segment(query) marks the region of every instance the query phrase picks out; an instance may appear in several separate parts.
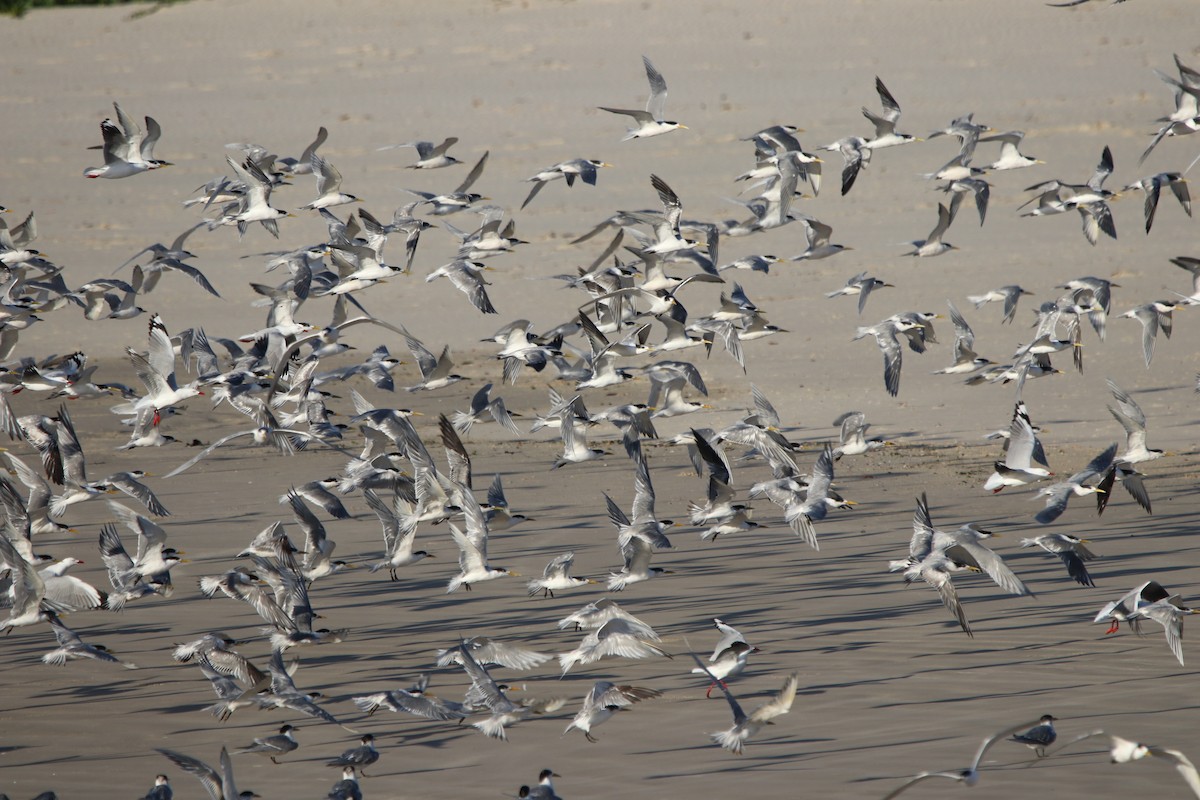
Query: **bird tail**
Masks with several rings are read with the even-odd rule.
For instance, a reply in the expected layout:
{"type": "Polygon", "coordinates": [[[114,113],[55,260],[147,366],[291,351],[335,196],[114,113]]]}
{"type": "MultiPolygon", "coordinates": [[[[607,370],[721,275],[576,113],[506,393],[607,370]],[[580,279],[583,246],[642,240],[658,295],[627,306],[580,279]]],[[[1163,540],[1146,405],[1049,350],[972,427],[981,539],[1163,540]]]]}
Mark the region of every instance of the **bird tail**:
{"type": "Polygon", "coordinates": [[[477,729],[490,738],[498,739],[502,741],[507,741],[506,731],[502,721],[495,717],[490,717],[472,725],[477,729]]]}
{"type": "Polygon", "coordinates": [[[711,734],[712,741],[727,750],[735,754],[741,755],[743,752],[743,748],[747,735],[745,731],[737,727],[728,730],[711,734]]]}

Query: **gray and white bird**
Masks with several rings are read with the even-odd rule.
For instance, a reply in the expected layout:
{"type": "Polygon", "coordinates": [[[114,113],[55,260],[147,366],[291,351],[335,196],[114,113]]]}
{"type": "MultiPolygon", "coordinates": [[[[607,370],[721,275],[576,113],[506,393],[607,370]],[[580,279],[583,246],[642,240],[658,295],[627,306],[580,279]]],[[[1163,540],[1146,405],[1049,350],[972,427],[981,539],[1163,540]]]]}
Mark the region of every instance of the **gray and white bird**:
{"type": "Polygon", "coordinates": [[[662,696],[662,692],[652,689],[627,685],[616,685],[607,681],[597,681],[583,700],[583,705],[563,732],[567,733],[575,729],[582,731],[588,741],[594,743],[599,740],[592,734],[594,729],[608,720],[618,712],[637,702],[662,696]]]}
{"type": "Polygon", "coordinates": [[[858,314],[861,314],[872,291],[876,289],[887,287],[894,287],[894,285],[870,276],[865,272],[860,272],[847,280],[845,286],[832,292],[827,292],[825,296],[831,298],[842,296],[858,296],[858,314]]]}
{"type": "Polygon", "coordinates": [[[365,733],[360,740],[360,745],[346,750],[339,756],[326,762],[326,766],[335,767],[350,767],[357,768],[364,777],[368,777],[364,768],[377,762],[380,755],[374,744],[374,735],[365,733]]]}
{"type": "Polygon", "coordinates": [[[317,154],[313,153],[310,161],[312,174],[317,178],[317,198],[300,208],[306,210],[317,210],[360,201],[358,197],[341,191],[342,175],[331,163],[317,154]]]}
{"type": "Polygon", "coordinates": [[[883,107],[882,115],[876,115],[866,108],[862,109],[863,114],[875,126],[875,135],[863,145],[866,149],[873,150],[920,141],[917,137],[907,134],[896,132],[895,127],[901,115],[901,109],[898,103],[879,77],[876,76],[875,87],[883,107]]]}
{"type": "Polygon", "coordinates": [[[884,797],[883,800],[891,800],[899,795],[915,784],[931,778],[942,778],[954,780],[970,787],[974,786],[980,781],[983,759],[987,752],[995,743],[1038,724],[1034,722],[1025,722],[1005,729],[984,739],[977,751],[971,765],[965,768],[938,772],[923,772],[910,779],[884,797]]]}
{"type": "Polygon", "coordinates": [[[277,734],[260,738],[255,738],[253,744],[233,751],[233,754],[244,754],[253,753],[268,756],[273,763],[278,764],[277,758],[298,749],[299,745],[292,733],[299,729],[289,724],[281,726],[277,734]]]}
{"type": "Polygon", "coordinates": [[[220,758],[220,772],[200,760],[175,751],[159,748],[155,749],[181,769],[197,778],[212,800],[244,800],[248,797],[258,797],[255,793],[247,791],[239,792],[234,779],[232,763],[226,748],[222,747],[220,758]]]}
{"type": "MultiPolygon", "coordinates": [[[[745,670],[748,658],[752,653],[759,652],[759,648],[749,644],[740,632],[720,619],[714,618],[713,622],[722,635],[715,647],[707,665],[702,668],[694,668],[690,671],[695,674],[707,674],[713,676],[724,686],[727,680],[737,677],[745,670]]],[[[717,683],[712,683],[706,692],[706,698],[711,696],[711,691],[717,687],[717,683]]]]}
{"type": "Polygon", "coordinates": [[[1003,323],[1011,323],[1015,317],[1018,302],[1021,295],[1033,295],[1018,285],[1007,285],[980,295],[967,296],[967,299],[974,304],[977,309],[989,302],[1004,302],[1004,310],[1003,323]]]}
{"type": "Polygon", "coordinates": [[[595,584],[599,582],[593,579],[574,577],[569,574],[574,562],[575,552],[567,552],[553,558],[546,566],[542,577],[531,579],[527,585],[528,593],[531,597],[541,592],[544,597],[555,597],[555,591],[561,591],[591,584],[595,584]]]}
{"type": "Polygon", "coordinates": [[[1022,403],[1018,403],[1015,408],[1008,432],[1004,460],[994,462],[994,471],[984,484],[984,490],[998,493],[1008,487],[1018,487],[1047,478],[1053,474],[1045,467],[1034,466],[1033,461],[1035,453],[1040,447],[1027,414],[1022,403]]]}
{"type": "Polygon", "coordinates": [[[1032,547],[1037,546],[1059,558],[1067,569],[1068,575],[1078,583],[1085,586],[1095,586],[1084,562],[1097,558],[1086,546],[1090,540],[1063,533],[1055,533],[1042,535],[1032,538],[1021,538],[1020,547],[1032,547]]]}
{"type": "Polygon", "coordinates": [[[1109,411],[1125,430],[1127,436],[1125,450],[1116,457],[1117,462],[1129,465],[1157,459],[1170,454],[1160,450],[1146,447],[1146,418],[1144,412],[1132,397],[1109,378],[1106,382],[1116,402],[1116,407],[1108,406],[1109,411]]]}
{"type": "Polygon", "coordinates": [[[1111,468],[1117,451],[1115,443],[1095,457],[1081,470],[1065,480],[1040,489],[1033,499],[1045,497],[1045,508],[1036,515],[1035,519],[1043,525],[1054,521],[1064,513],[1071,497],[1106,492],[1099,483],[1091,485],[1085,483],[1093,478],[1100,479],[1111,468]]]}
{"type": "Polygon", "coordinates": [[[448,149],[460,140],[456,137],[448,137],[439,144],[428,141],[414,141],[381,147],[377,150],[384,150],[411,147],[416,150],[419,159],[414,163],[406,167],[410,169],[434,169],[447,167],[462,162],[456,158],[447,154],[448,149]]]}
{"type": "Polygon", "coordinates": [[[607,107],[600,107],[601,110],[630,117],[636,126],[629,128],[621,141],[660,135],[678,129],[686,129],[687,126],[677,122],[665,120],[664,113],[668,89],[666,82],[662,75],[655,67],[648,57],[643,55],[643,62],[650,88],[650,92],[645,110],[630,110],[607,107]]]}
{"type": "Polygon", "coordinates": [[[42,656],[42,662],[47,664],[62,665],[71,660],[86,659],[119,664],[128,669],[138,669],[137,665],[130,662],[123,662],[111,653],[105,646],[88,644],[74,631],[63,624],[56,613],[48,612],[48,621],[56,639],[58,647],[42,656]]]}
{"type": "Polygon", "coordinates": [[[1029,746],[1041,758],[1046,756],[1046,748],[1053,744],[1057,739],[1057,733],[1053,724],[1058,719],[1051,715],[1047,714],[1042,716],[1038,724],[1022,733],[1013,734],[1008,740],[1029,746]]]}
{"type": "Polygon", "coordinates": [[[728,688],[718,680],[693,652],[692,658],[704,673],[720,687],[731,709],[734,720],[733,726],[726,730],[709,734],[712,741],[728,751],[738,755],[743,754],[745,743],[766,725],[773,724],[773,720],[789,712],[794,700],[798,687],[798,676],[796,672],[788,676],[779,692],[767,702],[759,706],[751,714],[746,714],[728,688]]]}
{"type": "Polygon", "coordinates": [[[949,209],[943,204],[939,203],[938,208],[938,221],[925,240],[915,240],[911,242],[915,250],[906,255],[918,257],[934,257],[959,248],[942,240],[952,221],[952,216],[949,209]]]}
{"type": "Polygon", "coordinates": [[[541,170],[526,181],[534,184],[521,206],[522,210],[530,203],[546,184],[554,180],[565,179],[568,187],[572,187],[576,179],[581,180],[584,184],[594,186],[597,181],[598,169],[613,166],[601,160],[577,158],[562,162],[541,170]]]}
{"type": "Polygon", "coordinates": [[[898,334],[920,327],[918,323],[905,320],[897,320],[889,318],[873,326],[867,327],[859,327],[853,341],[872,336],[882,353],[884,361],[884,382],[887,393],[894,397],[898,395],[902,362],[902,348],[897,338],[898,334]]]}
{"type": "Polygon", "coordinates": [[[833,450],[833,456],[835,461],[846,455],[860,455],[892,444],[881,437],[866,438],[866,433],[870,426],[866,421],[865,413],[858,411],[850,411],[841,415],[833,421],[833,425],[839,427],[840,437],[840,445],[833,450]]]}
{"type": "Polygon", "coordinates": [[[1185,177],[1180,172],[1163,172],[1148,176],[1126,186],[1123,191],[1129,192],[1137,190],[1144,191],[1146,195],[1144,206],[1145,230],[1149,234],[1154,220],[1161,192],[1164,187],[1170,190],[1189,218],[1192,214],[1190,194],[1185,177]]]}

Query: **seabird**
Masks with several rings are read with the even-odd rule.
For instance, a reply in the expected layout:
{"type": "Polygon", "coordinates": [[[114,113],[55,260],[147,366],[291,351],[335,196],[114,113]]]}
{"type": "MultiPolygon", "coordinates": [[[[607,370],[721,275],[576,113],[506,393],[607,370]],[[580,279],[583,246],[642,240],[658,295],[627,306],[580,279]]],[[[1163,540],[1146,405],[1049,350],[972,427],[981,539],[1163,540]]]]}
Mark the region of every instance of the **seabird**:
{"type": "Polygon", "coordinates": [[[629,116],[637,126],[629,129],[621,141],[660,135],[678,129],[687,129],[685,125],[664,119],[664,109],[668,90],[665,79],[652,63],[649,58],[643,55],[643,61],[650,89],[645,111],[637,110],[628,110],[605,107],[599,109],[613,113],[629,116]]]}

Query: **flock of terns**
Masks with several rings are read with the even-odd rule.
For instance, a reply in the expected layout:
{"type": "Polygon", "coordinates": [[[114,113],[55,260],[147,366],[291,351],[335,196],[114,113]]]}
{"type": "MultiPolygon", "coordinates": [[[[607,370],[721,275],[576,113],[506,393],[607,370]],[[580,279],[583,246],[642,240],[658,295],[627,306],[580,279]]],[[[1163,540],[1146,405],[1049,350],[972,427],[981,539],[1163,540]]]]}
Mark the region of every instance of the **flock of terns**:
{"type": "MultiPolygon", "coordinates": [[[[529,319],[507,323],[490,340],[498,373],[460,409],[440,415],[434,441],[408,408],[372,405],[353,384],[395,392],[401,360],[383,344],[356,362],[341,334],[366,324],[401,342],[417,368],[406,392],[439,392],[481,375],[456,373],[450,344],[422,341],[409,328],[367,311],[373,286],[411,273],[423,232],[438,225],[458,240],[456,256],[425,279],[446,278],[479,313],[497,314],[487,290],[493,260],[524,246],[508,213],[472,191],[488,164],[486,152],[451,192],[418,192],[385,223],[363,209],[342,219],[340,208],[356,202],[333,163],[319,154],[327,129],[296,159],[250,144],[184,206],[205,213],[170,244],[154,243],[131,257],[131,279],[101,278],[71,289],[66,271],[30,246],[40,236],[32,211],[21,225],[0,227],[0,257],[7,275],[0,326],[0,424],[16,444],[5,454],[17,483],[0,476],[7,611],[0,627],[57,643],[41,660],[50,665],[84,658],[136,668],[66,624],[98,608],[135,614],[134,604],[195,590],[174,585],[171,570],[184,560],[159,522],[171,514],[137,469],[89,479],[82,437],[66,405],[18,415],[9,400],[22,390],[70,400],[117,397],[131,437],[121,450],[172,445],[187,422],[172,415],[179,404],[202,397],[228,409],[231,432],[211,441],[160,480],[183,474],[201,492],[206,458],[238,446],[263,447],[292,457],[304,450],[336,451],[346,458],[340,474],[292,488],[281,497],[303,539],[294,541],[281,521],[256,534],[227,571],[200,579],[202,595],[245,604],[261,617],[270,655],[265,670],[235,651],[236,640],[216,630],[173,650],[175,660],[195,665],[218,699],[208,710],[222,721],[246,707],[268,708],[346,728],[315,693],[298,687],[294,649],[338,644],[353,632],[321,627],[311,598],[354,563],[337,557],[326,523],[351,519],[348,502],[359,497],[380,525],[384,551],[367,564],[396,582],[427,569],[445,545],[419,549],[418,535],[449,537],[458,549],[458,572],[445,575],[447,593],[518,575],[489,554],[490,534],[532,521],[511,509],[498,474],[480,501],[466,441],[475,426],[495,423],[514,437],[557,428],[563,450],[547,469],[572,469],[612,454],[590,442],[597,430],[611,430],[631,468],[632,504],[603,495],[620,563],[603,579],[574,576],[575,552],[557,553],[523,590],[547,599],[600,583],[610,595],[671,574],[672,522],[659,517],[646,441],[660,439],[655,424],[709,409],[702,370],[682,352],[724,351],[746,371],[757,339],[786,334],[731,276],[766,272],[787,260],[763,253],[721,264],[719,243],[796,223],[805,230],[806,249],[790,261],[829,259],[850,248],[833,242],[833,227],[799,211],[802,184],[819,193],[823,160],[801,147],[795,126],[775,125],[751,135],[756,165],[740,177],[757,190],[741,220],[690,221],[679,196],[660,175],[649,180],[662,209],[619,211],[576,241],[612,237],[590,266],[559,277],[580,299],[558,324],[538,334],[529,319]],[[261,328],[211,333],[195,327],[172,335],[165,317],[140,308],[159,281],[176,272],[219,297],[185,245],[198,229],[248,231],[256,221],[275,238],[293,214],[318,214],[328,223],[328,240],[266,256],[280,283],[251,285],[269,311],[261,328]],[[91,320],[149,318],[146,342],[129,342],[127,356],[141,386],[104,382],[82,352],[42,361],[19,351],[18,332],[54,313],[75,309],[91,320]],[[112,523],[97,531],[111,586],[101,589],[67,573],[80,559],[45,556],[37,538],[64,532],[73,505],[105,498],[115,520],[137,537],[132,555],[112,523]],[[532,372],[557,382],[527,432],[499,394],[532,372]],[[651,386],[645,401],[589,409],[605,390],[643,377],[651,386]],[[288,212],[276,204],[275,191],[307,175],[316,181],[316,198],[288,212]],[[682,304],[694,285],[720,284],[720,300],[710,312],[693,316],[682,304]],[[346,384],[354,408],[330,409],[337,384],[346,384]],[[385,244],[404,240],[402,264],[386,263],[385,244]],[[431,221],[463,212],[480,214],[479,225],[431,221]],[[327,306],[328,325],[302,321],[317,303],[327,306]]],[[[953,363],[935,372],[979,384],[1014,384],[1018,395],[1009,424],[994,435],[1005,447],[981,488],[993,492],[1039,484],[1046,505],[1032,520],[1048,526],[1067,512],[1069,499],[1093,496],[1101,514],[1119,483],[1148,514],[1152,498],[1139,465],[1171,454],[1147,447],[1147,419],[1132,394],[1110,379],[1111,411],[1124,436],[1068,478],[1055,482],[1022,388],[1031,379],[1063,374],[1050,360],[1065,352],[1082,371],[1085,327],[1103,344],[1116,283],[1082,275],[1038,308],[1034,332],[1003,362],[981,357],[968,320],[952,302],[953,363]]],[[[851,410],[836,421],[842,436],[808,458],[763,392],[751,386],[751,413],[723,429],[691,424],[669,442],[687,449],[704,491],[687,509],[702,541],[757,534],[765,501],[799,539],[819,549],[817,527],[828,515],[855,505],[837,490],[835,466],[891,443],[868,435],[866,415],[851,410]],[[734,466],[765,470],[754,483],[735,481],[734,466]]],[[[503,741],[517,723],[557,713],[568,699],[522,697],[491,672],[536,669],[553,657],[492,636],[449,641],[437,666],[462,669],[471,687],[460,703],[431,692],[427,675],[411,686],[352,697],[360,712],[388,710],[453,725],[468,719],[486,737],[503,741]]],[[[944,239],[968,199],[984,225],[993,175],[1041,163],[1022,153],[1022,131],[996,132],[967,114],[923,138],[958,138],[958,154],[928,176],[949,196],[930,234],[913,242],[912,257],[941,256],[959,248],[944,239]],[[977,146],[1000,146],[986,166],[974,166],[977,146]]],[[[917,501],[908,555],[889,564],[907,582],[928,583],[968,637],[974,635],[952,578],[980,572],[1015,597],[1032,594],[975,523],[938,530],[923,494],[917,501]]],[[[747,714],[730,688],[757,649],[736,628],[717,618],[719,641],[707,661],[691,654],[699,681],[726,698],[733,724],[710,735],[714,744],[739,755],[756,734],[792,709],[800,673],[783,676],[781,689],[747,714]]],[[[606,660],[669,657],[660,634],[608,595],[564,618],[558,627],[583,634],[577,647],[556,655],[561,675],[606,660]]],[[[1107,146],[1093,176],[1083,184],[1054,179],[1033,184],[1026,217],[1078,213],[1088,242],[1118,235],[1105,182],[1115,166],[1107,146]]],[[[124,179],[171,166],[153,154],[163,130],[150,116],[140,125],[115,105],[117,120],[101,123],[103,164],[83,172],[88,179],[124,179]]],[[[816,148],[843,157],[840,192],[852,191],[886,149],[920,140],[900,131],[901,105],[877,77],[881,112],[862,109],[874,131],[816,148]]],[[[1183,618],[1192,613],[1179,596],[1151,578],[1097,612],[1095,622],[1157,623],[1181,666],[1183,618]]],[[[257,795],[236,789],[232,755],[255,754],[277,761],[299,747],[292,723],[239,749],[221,751],[216,767],[170,748],[158,751],[175,767],[196,777],[214,800],[257,795]]],[[[873,337],[883,354],[885,390],[898,396],[904,349],[920,354],[937,342],[933,312],[904,311],[856,331],[855,339],[873,337]]],[[[596,680],[565,728],[595,742],[597,728],[630,707],[662,697],[663,689],[596,680]]],[[[966,769],[919,773],[887,798],[935,776],[975,785],[992,745],[1011,740],[1049,758],[1057,736],[1052,715],[989,736],[966,769]]],[[[1200,303],[1200,260],[1182,255],[1174,263],[1192,275],[1191,289],[1117,315],[1141,323],[1147,369],[1158,333],[1171,336],[1173,312],[1200,303]]],[[[1142,159],[1163,141],[1200,130],[1200,74],[1176,58],[1176,75],[1159,74],[1175,91],[1175,103],[1142,159]]],[[[651,92],[645,109],[602,108],[631,120],[623,140],[646,139],[687,128],[666,118],[667,82],[649,58],[642,59],[651,92]]],[[[1089,541],[1053,531],[1019,542],[1060,558],[1071,581],[1091,587],[1089,541]]],[[[1112,760],[1166,759],[1200,797],[1200,782],[1185,754],[1093,731],[1072,741],[1108,735],[1112,760]]],[[[344,770],[329,798],[363,797],[358,778],[381,757],[370,734],[328,765],[344,770]]],[[[1123,190],[1145,192],[1144,229],[1149,234],[1164,187],[1191,216],[1185,169],[1142,177],[1123,190]]],[[[534,174],[523,210],[553,181],[594,186],[606,161],[573,157],[534,174]]],[[[417,171],[458,166],[450,139],[389,146],[415,149],[417,171]]],[[[826,296],[857,298],[857,312],[889,284],[862,272],[826,296]]],[[[1027,289],[1010,284],[969,298],[977,309],[997,301],[1010,324],[1027,289]]],[[[554,772],[545,769],[519,796],[555,799],[554,772]]],[[[170,777],[160,774],[146,798],[170,798],[170,777]]],[[[452,389],[440,401],[447,411],[459,404],[452,389]]]]}

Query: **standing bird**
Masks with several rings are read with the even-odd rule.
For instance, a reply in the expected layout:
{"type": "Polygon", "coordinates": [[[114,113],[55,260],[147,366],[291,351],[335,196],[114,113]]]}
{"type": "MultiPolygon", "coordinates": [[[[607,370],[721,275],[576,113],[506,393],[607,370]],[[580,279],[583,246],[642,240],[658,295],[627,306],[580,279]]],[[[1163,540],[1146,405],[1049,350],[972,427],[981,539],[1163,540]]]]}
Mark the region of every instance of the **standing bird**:
{"type": "Polygon", "coordinates": [[[363,777],[368,777],[364,769],[379,760],[379,754],[374,745],[374,735],[366,734],[361,737],[359,746],[346,750],[336,758],[325,763],[328,767],[359,768],[363,777]]]}
{"type": "Polygon", "coordinates": [[[1037,725],[1022,733],[1016,733],[1011,736],[1010,741],[1020,743],[1032,748],[1039,758],[1045,757],[1047,748],[1057,740],[1057,733],[1053,725],[1057,718],[1048,714],[1042,716],[1037,725]]]}
{"type": "Polygon", "coordinates": [[[621,141],[626,141],[637,138],[644,138],[659,135],[678,129],[686,129],[686,126],[674,121],[664,120],[664,111],[668,88],[664,78],[647,57],[643,55],[643,61],[650,89],[645,111],[619,109],[607,107],[599,107],[607,112],[629,116],[637,126],[629,129],[621,141]]]}
{"type": "Polygon", "coordinates": [[[255,738],[252,745],[234,751],[234,754],[256,753],[268,756],[273,763],[278,764],[277,757],[295,751],[299,746],[293,735],[293,731],[298,729],[289,724],[281,727],[277,734],[261,738],[255,738]]]}

